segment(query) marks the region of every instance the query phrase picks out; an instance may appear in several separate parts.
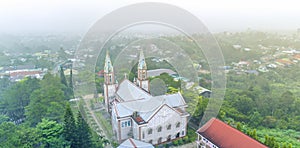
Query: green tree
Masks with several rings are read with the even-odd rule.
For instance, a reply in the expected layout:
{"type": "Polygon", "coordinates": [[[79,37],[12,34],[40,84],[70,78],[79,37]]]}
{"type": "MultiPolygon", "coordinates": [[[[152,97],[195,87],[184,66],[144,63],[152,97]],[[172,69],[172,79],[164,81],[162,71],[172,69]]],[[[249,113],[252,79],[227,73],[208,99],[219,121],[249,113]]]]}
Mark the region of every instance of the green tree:
{"type": "Polygon", "coordinates": [[[9,117],[5,115],[0,114],[0,124],[2,124],[4,122],[8,122],[9,121],[9,117]]]}
{"type": "Polygon", "coordinates": [[[73,85],[73,72],[71,71],[73,71],[71,67],[70,72],[69,86],[71,98],[74,98],[74,93],[73,88],[74,90],[73,85]]]}
{"type": "Polygon", "coordinates": [[[27,123],[29,123],[29,125],[34,126],[44,118],[60,122],[63,120],[63,114],[62,109],[63,111],[66,102],[64,98],[64,94],[62,90],[62,86],[58,78],[50,74],[46,74],[40,84],[41,87],[33,92],[30,97],[30,102],[28,106],[27,105],[25,114],[27,118],[27,123]]]}
{"type": "Polygon", "coordinates": [[[65,111],[64,118],[63,131],[63,135],[66,140],[70,142],[70,144],[71,148],[72,148],[76,147],[77,135],[78,135],[77,133],[75,120],[71,109],[70,104],[67,103],[67,105],[65,111]]]}
{"type": "Polygon", "coordinates": [[[247,113],[249,112],[254,108],[254,104],[253,100],[245,95],[242,96],[241,95],[235,103],[234,102],[234,107],[238,109],[241,113],[245,114],[249,114],[247,113]]]}
{"type": "Polygon", "coordinates": [[[30,96],[32,92],[39,88],[39,80],[38,80],[34,78],[28,78],[16,83],[10,87],[3,93],[3,97],[0,101],[1,107],[1,112],[6,115],[13,121],[18,124],[24,121],[25,119],[25,107],[29,105],[30,100],[30,96]]]}
{"type": "Polygon", "coordinates": [[[91,132],[89,126],[86,122],[82,116],[80,112],[78,112],[77,117],[77,135],[78,133],[77,146],[79,148],[85,148],[92,147],[92,141],[91,132]]]}
{"type": "Polygon", "coordinates": [[[255,111],[255,112],[251,114],[249,118],[251,120],[249,122],[251,123],[249,124],[255,127],[261,125],[261,123],[263,119],[261,115],[258,111],[255,111]]]}
{"type": "Polygon", "coordinates": [[[39,133],[40,136],[41,134],[41,142],[43,146],[43,147],[48,148],[53,147],[58,148],[67,146],[66,145],[66,143],[62,136],[63,131],[63,127],[62,125],[57,123],[56,121],[52,121],[47,119],[41,119],[43,120],[39,123],[38,123],[36,127],[39,133]]]}
{"type": "Polygon", "coordinates": [[[238,129],[236,130],[242,131],[242,127],[240,122],[238,122],[236,128],[238,129]]]}
{"type": "Polygon", "coordinates": [[[68,86],[68,84],[65,76],[63,67],[61,65],[60,68],[60,72],[59,70],[60,74],[60,77],[61,83],[65,85],[67,88],[68,86]]]}
{"type": "Polygon", "coordinates": [[[24,125],[20,125],[18,126],[11,122],[5,122],[0,125],[0,143],[1,147],[38,147],[40,142],[40,136],[35,128],[31,128],[24,125]]]}
{"type": "Polygon", "coordinates": [[[289,110],[290,112],[291,106],[294,102],[295,100],[293,93],[289,91],[287,91],[283,93],[279,100],[280,106],[279,105],[280,109],[281,109],[285,112],[283,113],[288,113],[289,110]]]}
{"type": "Polygon", "coordinates": [[[70,74],[70,81],[68,86],[68,83],[66,77],[64,73],[64,70],[62,66],[60,66],[60,80],[63,85],[63,88],[62,88],[64,92],[65,98],[66,100],[70,100],[68,99],[73,98],[74,94],[73,91],[72,77],[73,77],[72,74],[72,69],[70,72],[71,76],[70,74]],[[72,86],[69,86],[71,84],[72,86]]]}

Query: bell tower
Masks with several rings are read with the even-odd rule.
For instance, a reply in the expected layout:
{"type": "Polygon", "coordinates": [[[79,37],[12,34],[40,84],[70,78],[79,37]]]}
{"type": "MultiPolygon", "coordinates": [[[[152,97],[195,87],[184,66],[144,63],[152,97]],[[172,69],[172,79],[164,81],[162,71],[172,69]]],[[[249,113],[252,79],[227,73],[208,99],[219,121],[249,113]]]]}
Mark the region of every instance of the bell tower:
{"type": "Polygon", "coordinates": [[[113,102],[115,98],[115,94],[117,86],[115,82],[115,79],[113,66],[110,59],[109,53],[107,50],[104,66],[104,96],[105,106],[106,110],[110,113],[111,112],[111,108],[112,102],[113,102]]]}
{"type": "Polygon", "coordinates": [[[144,55],[142,49],[140,52],[138,67],[137,70],[138,68],[138,77],[136,81],[137,81],[137,85],[144,90],[148,92],[149,92],[149,81],[147,77],[147,67],[144,55]]]}

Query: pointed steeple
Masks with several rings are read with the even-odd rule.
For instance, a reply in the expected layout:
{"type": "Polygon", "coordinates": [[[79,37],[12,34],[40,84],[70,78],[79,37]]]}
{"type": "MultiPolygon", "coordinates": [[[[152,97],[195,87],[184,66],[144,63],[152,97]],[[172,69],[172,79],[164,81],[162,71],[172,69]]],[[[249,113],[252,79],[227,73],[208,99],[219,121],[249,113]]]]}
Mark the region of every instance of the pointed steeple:
{"type": "Polygon", "coordinates": [[[104,66],[104,79],[106,84],[114,84],[114,72],[113,67],[109,54],[108,50],[106,53],[106,56],[104,66]]]}
{"type": "Polygon", "coordinates": [[[138,70],[137,85],[141,88],[148,92],[149,92],[149,80],[147,78],[147,68],[145,59],[142,49],[140,52],[138,67],[138,70]]]}
{"type": "Polygon", "coordinates": [[[109,52],[108,50],[106,53],[106,55],[104,67],[104,72],[107,73],[112,73],[113,71],[113,67],[110,59],[109,52]]]}
{"type": "Polygon", "coordinates": [[[147,67],[145,59],[143,52],[143,50],[141,50],[140,53],[139,60],[138,69],[145,69],[143,70],[147,69],[147,67]]]}
{"type": "Polygon", "coordinates": [[[107,50],[104,66],[104,82],[103,86],[104,90],[104,97],[105,107],[108,113],[109,112],[110,114],[111,110],[111,104],[114,100],[115,98],[115,94],[117,86],[116,82],[115,84],[115,79],[113,67],[109,54],[109,53],[107,50]]]}

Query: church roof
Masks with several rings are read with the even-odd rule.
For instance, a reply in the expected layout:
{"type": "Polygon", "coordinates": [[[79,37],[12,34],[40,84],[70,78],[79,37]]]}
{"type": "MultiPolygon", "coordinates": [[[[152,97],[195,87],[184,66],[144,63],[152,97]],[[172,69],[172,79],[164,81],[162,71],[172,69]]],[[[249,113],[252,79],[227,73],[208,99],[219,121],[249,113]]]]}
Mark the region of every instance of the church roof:
{"type": "Polygon", "coordinates": [[[154,148],[154,146],[148,143],[137,140],[130,138],[128,139],[119,145],[117,148],[154,148]]]}
{"type": "Polygon", "coordinates": [[[131,101],[139,99],[148,98],[152,97],[151,96],[151,95],[134,84],[127,79],[124,79],[120,84],[118,87],[117,94],[123,101],[131,101]]]}
{"type": "Polygon", "coordinates": [[[268,147],[264,145],[254,139],[234,128],[219,120],[215,118],[212,118],[197,131],[197,133],[201,135],[217,146],[219,147],[226,148],[266,148],[268,147]]]}
{"type": "Polygon", "coordinates": [[[117,91],[117,95],[125,102],[121,102],[114,105],[114,107],[116,111],[118,117],[122,117],[131,116],[136,110],[142,118],[146,121],[156,112],[158,108],[165,104],[169,106],[170,107],[178,107],[186,105],[186,103],[180,93],[163,95],[159,96],[152,96],[140,88],[135,85],[131,82],[129,80],[125,79],[125,80],[121,82],[117,91]]]}

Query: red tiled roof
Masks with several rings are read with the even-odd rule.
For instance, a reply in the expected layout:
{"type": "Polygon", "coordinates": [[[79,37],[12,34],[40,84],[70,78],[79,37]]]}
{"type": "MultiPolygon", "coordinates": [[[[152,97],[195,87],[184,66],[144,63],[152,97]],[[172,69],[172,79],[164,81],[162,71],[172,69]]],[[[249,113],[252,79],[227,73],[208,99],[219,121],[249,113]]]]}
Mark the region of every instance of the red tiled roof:
{"type": "Polygon", "coordinates": [[[41,74],[41,72],[39,71],[19,71],[15,72],[11,72],[10,75],[11,77],[18,76],[29,76],[30,75],[41,74]]]}
{"type": "Polygon", "coordinates": [[[300,60],[300,54],[296,54],[295,56],[294,54],[294,58],[298,60],[300,60]]]}
{"type": "Polygon", "coordinates": [[[219,120],[215,118],[212,118],[204,125],[199,129],[197,130],[197,134],[198,133],[213,143],[217,146],[223,148],[267,148],[267,146],[266,146],[252,138],[243,133],[236,129],[219,120]]]}
{"type": "Polygon", "coordinates": [[[139,123],[144,122],[144,120],[139,116],[135,118],[135,122],[136,121],[139,123]]]}
{"type": "Polygon", "coordinates": [[[97,74],[99,76],[104,76],[104,70],[100,70],[97,74]]]}
{"type": "Polygon", "coordinates": [[[288,65],[294,64],[293,63],[293,62],[287,59],[278,59],[275,61],[283,64],[288,65]]]}

